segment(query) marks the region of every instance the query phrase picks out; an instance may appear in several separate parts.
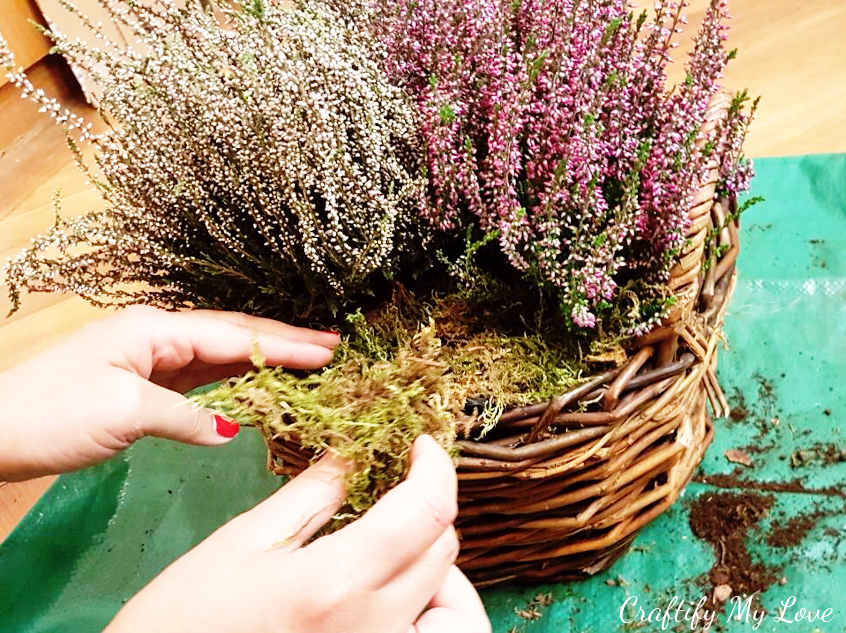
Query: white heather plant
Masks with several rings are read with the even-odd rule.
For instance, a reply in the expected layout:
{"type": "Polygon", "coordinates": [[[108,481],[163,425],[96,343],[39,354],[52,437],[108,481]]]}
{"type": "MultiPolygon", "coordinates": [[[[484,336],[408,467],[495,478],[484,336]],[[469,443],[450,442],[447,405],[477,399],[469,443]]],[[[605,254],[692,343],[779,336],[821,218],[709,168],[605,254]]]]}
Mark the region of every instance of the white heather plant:
{"type": "Polygon", "coordinates": [[[10,80],[66,128],[69,144],[107,202],[107,209],[72,220],[62,219],[5,267],[14,312],[24,291],[73,292],[100,306],[143,302],[166,307],[191,306],[237,309],[291,318],[307,313],[312,304],[340,306],[345,298],[372,285],[378,275],[390,275],[397,258],[421,243],[415,215],[425,190],[414,105],[401,90],[390,85],[380,69],[371,39],[343,24],[329,9],[246,0],[212,10],[193,0],[182,10],[166,0],[145,4],[118,0],[99,0],[113,18],[136,32],[144,50],[127,50],[109,41],[74,4],[59,0],[98,36],[99,49],[55,31],[49,33],[59,52],[92,76],[102,89],[101,112],[109,127],[101,134],[31,85],[0,38],[0,65],[10,69],[10,80]],[[87,143],[94,145],[96,165],[85,165],[80,148],[87,143]]]}

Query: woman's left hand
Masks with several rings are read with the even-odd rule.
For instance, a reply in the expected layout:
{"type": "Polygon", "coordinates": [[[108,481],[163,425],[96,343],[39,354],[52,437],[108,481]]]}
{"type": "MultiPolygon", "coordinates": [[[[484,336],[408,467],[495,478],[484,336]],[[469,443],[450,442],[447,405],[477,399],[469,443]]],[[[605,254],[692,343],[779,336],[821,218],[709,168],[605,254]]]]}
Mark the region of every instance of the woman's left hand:
{"type": "Polygon", "coordinates": [[[296,368],[315,368],[328,364],[339,341],[338,334],[295,327],[271,320],[232,313],[210,311],[168,312],[147,307],[131,307],[113,317],[94,323],[54,348],[0,375],[0,401],[4,407],[0,426],[0,480],[19,480],[78,469],[107,459],[145,435],[158,436],[198,445],[219,445],[228,442],[239,431],[236,423],[189,403],[181,392],[250,369],[249,358],[257,345],[267,364],[296,368]]]}

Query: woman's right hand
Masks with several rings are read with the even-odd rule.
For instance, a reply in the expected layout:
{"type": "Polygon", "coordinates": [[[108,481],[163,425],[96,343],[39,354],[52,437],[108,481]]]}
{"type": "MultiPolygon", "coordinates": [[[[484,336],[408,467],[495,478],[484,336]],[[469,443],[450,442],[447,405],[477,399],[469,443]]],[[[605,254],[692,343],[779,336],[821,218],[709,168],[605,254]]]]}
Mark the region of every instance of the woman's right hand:
{"type": "Polygon", "coordinates": [[[153,631],[223,633],[490,633],[490,625],[476,591],[454,564],[460,546],[452,524],[457,514],[457,485],[454,467],[448,455],[427,435],[415,442],[408,478],[379,501],[361,519],[328,536],[306,543],[342,506],[346,466],[338,457],[326,456],[265,501],[225,525],[170,566],[125,605],[105,633],[153,631]]]}

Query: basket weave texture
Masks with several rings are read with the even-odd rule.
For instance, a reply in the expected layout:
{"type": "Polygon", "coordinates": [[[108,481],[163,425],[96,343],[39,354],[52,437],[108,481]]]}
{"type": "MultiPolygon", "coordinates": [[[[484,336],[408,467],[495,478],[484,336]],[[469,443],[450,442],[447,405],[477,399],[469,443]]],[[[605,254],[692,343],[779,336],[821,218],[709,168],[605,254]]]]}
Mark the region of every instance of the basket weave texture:
{"type": "MultiPolygon", "coordinates": [[[[679,299],[661,327],[631,343],[625,364],[594,376],[576,388],[545,403],[505,411],[495,428],[481,440],[458,439],[459,516],[456,525],[462,544],[458,565],[479,588],[506,582],[541,582],[577,580],[607,568],[625,551],[637,531],[672,505],[700,462],[714,432],[707,402],[718,417],[728,414],[728,405],[714,375],[724,313],[734,288],[739,229],[736,221],[725,222],[735,210],[736,200],[714,200],[718,174],[715,164],[691,203],[687,245],[668,283],[679,299]],[[726,253],[703,274],[707,237],[714,226],[722,227],[716,240],[726,253]]],[[[290,444],[281,440],[269,442],[271,469],[281,474],[294,474],[309,463],[305,455],[294,455],[290,444]],[[273,460],[275,448],[279,449],[281,460],[273,460]]],[[[705,130],[714,126],[728,104],[722,94],[712,104],[705,119],[705,130]]]]}

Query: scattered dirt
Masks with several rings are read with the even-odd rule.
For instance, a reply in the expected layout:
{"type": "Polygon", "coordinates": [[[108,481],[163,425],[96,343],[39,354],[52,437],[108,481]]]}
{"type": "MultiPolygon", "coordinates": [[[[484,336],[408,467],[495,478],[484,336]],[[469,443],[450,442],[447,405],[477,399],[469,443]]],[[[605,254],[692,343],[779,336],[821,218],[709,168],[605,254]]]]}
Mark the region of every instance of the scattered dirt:
{"type": "Polygon", "coordinates": [[[758,387],[754,403],[750,404],[738,386],[734,388],[728,398],[731,410],[730,419],[734,422],[748,421],[753,423],[758,432],[756,439],[765,438],[773,429],[778,430],[780,422],[780,411],[778,405],[778,398],[773,381],[759,373],[755,373],[753,377],[758,387]]]}
{"type": "Polygon", "coordinates": [[[541,593],[533,597],[524,608],[515,607],[515,613],[525,620],[532,621],[539,619],[543,616],[544,608],[550,606],[553,602],[553,598],[551,593],[541,593]]]}
{"type": "Polygon", "coordinates": [[[766,540],[768,545],[773,547],[784,548],[796,546],[800,544],[804,538],[816,525],[818,520],[828,515],[829,513],[821,511],[808,514],[795,516],[782,525],[774,526],[768,535],[766,540]]]}
{"type": "Polygon", "coordinates": [[[756,230],[762,232],[768,231],[773,228],[774,224],[770,223],[766,224],[748,224],[746,230],[751,232],[756,230]]]}
{"type": "Polygon", "coordinates": [[[729,488],[747,490],[755,490],[771,492],[789,492],[803,494],[808,494],[846,498],[846,492],[841,488],[834,486],[823,488],[806,488],[800,478],[785,482],[762,482],[740,478],[740,468],[730,474],[699,475],[695,477],[694,481],[715,486],[721,488],[729,488]]]}
{"type": "Polygon", "coordinates": [[[735,387],[734,390],[729,399],[731,408],[730,417],[733,421],[738,422],[745,420],[749,413],[746,405],[745,396],[739,388],[735,387]]]}
{"type": "MultiPolygon", "coordinates": [[[[782,415],[773,381],[757,372],[753,377],[758,387],[754,398],[748,402],[740,388],[734,388],[729,397],[732,422],[744,422],[758,430],[749,445],[727,450],[724,454],[726,460],[738,464],[731,473],[711,475],[697,474],[695,481],[727,490],[703,493],[690,503],[690,525],[694,535],[710,544],[714,551],[716,560],[710,571],[699,579],[707,591],[709,609],[722,610],[728,596],[761,593],[775,583],[786,583],[781,568],[750,554],[746,547],[747,538],[753,530],[759,538],[764,537],[769,547],[786,549],[799,546],[824,517],[846,514],[846,507],[831,508],[842,504],[834,499],[846,499],[846,487],[840,485],[817,488],[806,487],[802,477],[786,481],[756,481],[748,469],[758,461],[754,456],[778,453],[778,459],[787,460],[792,468],[821,468],[846,461],[846,447],[832,442],[809,444],[789,454],[784,450],[787,430],[791,432],[791,444],[812,431],[796,431],[782,415]],[[766,534],[762,536],[759,524],[773,509],[777,492],[819,496],[815,506],[799,516],[773,516],[766,534]]],[[[846,533],[822,525],[822,532],[828,539],[845,537],[846,533]]],[[[824,416],[832,416],[832,409],[826,408],[821,410],[824,416]]]]}
{"type": "Polygon", "coordinates": [[[846,461],[846,450],[841,449],[837,444],[831,443],[817,443],[810,446],[796,450],[791,454],[790,461],[791,468],[797,468],[815,465],[819,465],[826,466],[846,461]]]}
{"type": "Polygon", "coordinates": [[[757,372],[753,377],[759,385],[758,394],[760,399],[765,400],[772,400],[775,393],[773,383],[768,378],[757,372]]]}
{"type": "Polygon", "coordinates": [[[741,447],[741,450],[750,455],[759,455],[768,454],[780,445],[774,440],[764,443],[748,445],[741,447]]]}
{"type": "Polygon", "coordinates": [[[722,602],[714,600],[714,589],[728,584],[733,595],[750,595],[764,591],[781,577],[780,569],[753,560],[746,547],[746,540],[749,530],[768,514],[775,501],[773,496],[754,493],[703,493],[692,502],[690,508],[690,526],[695,536],[708,542],[714,549],[716,560],[708,575],[711,586],[709,608],[722,609],[722,602]]]}
{"type": "MultiPolygon", "coordinates": [[[[814,511],[798,515],[784,521],[785,516],[773,520],[771,529],[765,542],[772,547],[787,548],[799,545],[811,530],[815,528],[821,519],[846,514],[846,507],[824,508],[819,503],[814,511]]],[[[841,533],[827,526],[822,533],[827,537],[840,537],[841,533]]]]}

